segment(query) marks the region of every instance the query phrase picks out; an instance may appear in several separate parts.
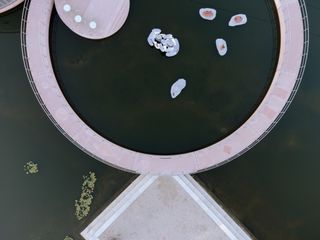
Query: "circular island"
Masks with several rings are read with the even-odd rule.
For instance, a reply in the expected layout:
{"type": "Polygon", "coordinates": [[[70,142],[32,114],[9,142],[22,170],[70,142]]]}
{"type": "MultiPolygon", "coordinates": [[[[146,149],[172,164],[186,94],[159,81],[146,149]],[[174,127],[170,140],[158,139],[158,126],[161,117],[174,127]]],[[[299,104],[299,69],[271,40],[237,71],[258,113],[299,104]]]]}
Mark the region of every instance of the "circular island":
{"type": "Polygon", "coordinates": [[[248,23],[236,29],[227,28],[227,24],[231,16],[238,13],[239,9],[233,9],[233,14],[222,11],[219,19],[219,6],[213,6],[217,11],[217,16],[214,21],[205,21],[199,17],[200,6],[190,3],[185,10],[175,14],[176,23],[148,11],[143,14],[139,11],[150,8],[152,3],[139,2],[133,7],[124,29],[112,37],[102,41],[96,42],[80,38],[64,27],[55,13],[51,15],[53,7],[53,0],[35,0],[26,2],[22,35],[22,47],[26,69],[32,87],[41,105],[51,120],[64,135],[80,148],[98,160],[122,169],[139,173],[162,174],[183,174],[197,172],[216,167],[237,157],[251,148],[265,136],[279,120],[292,100],[302,77],[308,48],[307,35],[307,19],[303,2],[295,1],[288,3],[274,1],[275,5],[258,18],[247,12],[248,23]],[[145,41],[153,26],[159,27],[166,32],[173,32],[179,39],[181,47],[179,54],[173,58],[168,59],[159,52],[151,50],[145,41]],[[168,91],[170,87],[179,78],[188,79],[188,86],[177,99],[172,100],[168,91]],[[215,50],[214,39],[219,37],[218,33],[228,40],[229,53],[222,59],[215,50]],[[262,26],[272,26],[269,37],[261,33],[268,34],[262,26]],[[270,25],[270,19],[280,18],[276,25],[270,25]],[[260,25],[260,33],[255,25],[260,25]],[[266,24],[263,18],[269,19],[266,24]],[[251,47],[255,51],[247,51],[251,47]],[[198,37],[196,43],[194,36],[198,37]]]}

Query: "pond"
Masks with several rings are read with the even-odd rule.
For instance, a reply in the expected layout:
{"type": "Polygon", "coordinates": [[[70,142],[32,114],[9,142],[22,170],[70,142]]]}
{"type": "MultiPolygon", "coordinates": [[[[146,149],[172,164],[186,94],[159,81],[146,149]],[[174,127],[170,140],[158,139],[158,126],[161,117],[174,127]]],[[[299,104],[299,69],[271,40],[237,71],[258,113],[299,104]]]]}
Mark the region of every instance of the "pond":
{"type": "Polygon", "coordinates": [[[320,2],[316,0],[306,0],[310,23],[310,45],[308,63],[304,77],[297,95],[284,117],[267,137],[253,149],[238,159],[217,169],[196,175],[197,179],[202,183],[223,202],[224,206],[228,209],[259,239],[281,240],[286,239],[294,240],[301,239],[319,239],[320,233],[318,223],[320,212],[318,205],[320,201],[320,191],[318,185],[320,178],[319,172],[320,166],[319,158],[320,154],[320,128],[319,124],[320,116],[320,71],[319,67],[320,57],[320,30],[318,26],[320,19],[320,2]]]}
{"type": "Polygon", "coordinates": [[[42,110],[35,97],[28,82],[22,62],[20,46],[20,26],[22,6],[9,13],[0,16],[0,70],[1,74],[0,89],[0,156],[1,167],[0,184],[1,188],[0,211],[1,232],[0,239],[13,240],[23,239],[28,240],[52,240],[63,239],[67,235],[71,235],[76,239],[80,239],[80,231],[86,227],[97,214],[107,206],[133,179],[135,175],[111,168],[93,159],[81,151],[66,139],[53,125],[42,110]],[[83,175],[87,175],[91,171],[95,172],[98,178],[95,189],[93,202],[89,216],[81,221],[77,220],[75,214],[74,201],[80,197],[83,175]],[[24,166],[30,161],[37,163],[39,172],[34,174],[25,174],[24,166]]]}
{"type": "Polygon", "coordinates": [[[247,120],[261,101],[270,85],[277,62],[279,43],[278,21],[273,1],[224,1],[220,3],[205,1],[164,0],[161,4],[154,0],[147,1],[135,0],[130,2],[131,7],[128,19],[122,29],[112,37],[97,41],[84,39],[71,32],[62,22],[55,11],[52,16],[50,38],[52,60],[57,79],[66,98],[77,114],[93,129],[107,139],[123,147],[140,152],[161,155],[185,153],[200,149],[215,143],[234,131],[247,120]],[[169,58],[156,49],[149,46],[147,38],[153,28],[159,28],[165,33],[171,34],[180,41],[180,51],[176,56],[169,58]],[[242,12],[248,15],[248,24],[232,28],[227,25],[232,16],[242,12]],[[177,98],[171,99],[170,86],[180,78],[186,79],[186,87],[177,98]],[[203,7],[213,7],[218,11],[215,20],[208,21],[201,18],[198,11],[203,7]],[[228,53],[223,57],[219,56],[215,44],[217,38],[224,38],[228,45],[228,53]]]}
{"type": "MultiPolygon", "coordinates": [[[[1,239],[50,240],[63,239],[65,235],[71,235],[76,239],[80,239],[78,234],[92,219],[100,211],[128,184],[132,181],[135,175],[116,170],[100,163],[83,153],[61,135],[45,115],[35,98],[26,78],[21,57],[19,32],[21,7],[7,14],[0,16],[0,70],[1,74],[0,101],[0,130],[1,170],[0,181],[1,185],[0,216],[1,239]],[[95,198],[90,216],[81,222],[77,221],[74,215],[74,200],[78,199],[81,192],[82,176],[91,171],[96,172],[98,180],[94,194],[95,198]],[[38,163],[39,171],[36,175],[26,175],[23,166],[30,161],[38,163]]],[[[311,40],[309,60],[304,79],[297,96],[285,116],[276,127],[260,144],[238,159],[219,168],[197,175],[197,179],[201,182],[222,201],[224,206],[233,214],[259,239],[270,239],[275,240],[318,239],[320,235],[318,224],[320,210],[317,206],[320,201],[320,191],[317,184],[320,180],[319,169],[320,141],[319,137],[320,101],[319,97],[320,83],[320,70],[318,66],[320,59],[320,32],[317,26],[320,19],[320,5],[318,0],[307,0],[311,27],[311,40]]],[[[73,75],[87,74],[88,78],[78,78],[97,88],[97,83],[91,83],[90,79],[99,79],[81,70],[90,57],[95,48],[89,41],[79,39],[74,35],[53,15],[57,31],[66,35],[64,50],[70,53],[55,63],[59,69],[64,69],[60,65],[70,66],[75,73],[69,72],[66,79],[74,83],[74,89],[69,89],[77,101],[82,97],[73,92],[81,93],[76,84],[73,75]],[[79,41],[82,47],[91,51],[77,54],[70,44],[79,41]]],[[[231,5],[231,1],[221,1],[216,8],[228,15],[240,10],[249,14],[249,20],[256,17],[264,27],[272,27],[271,22],[266,22],[256,9],[258,4],[263,5],[265,1],[251,1],[232,1],[233,10],[225,8],[224,4],[231,5]]],[[[223,34],[226,39],[228,33],[230,37],[239,36],[250,27],[249,22],[246,28],[232,29],[225,28],[223,34]]],[[[270,81],[266,78],[257,89],[252,89],[252,95],[256,90],[263,94],[270,81]]],[[[189,1],[185,1],[190,5],[200,7],[211,4],[207,1],[189,1]]],[[[189,94],[187,87],[176,100],[181,101],[189,94]]],[[[253,101],[259,102],[259,97],[251,97],[247,106],[255,107],[253,101]]],[[[148,49],[149,54],[157,58],[162,59],[154,49],[148,49]]],[[[97,50],[110,45],[99,40],[97,50]]],[[[213,24],[217,28],[218,22],[200,22],[206,25],[213,24]]],[[[210,45],[212,57],[216,57],[214,46],[210,45]]],[[[178,36],[178,32],[156,25],[178,36]]],[[[224,84],[220,83],[222,89],[229,87],[225,78],[224,84]]],[[[216,58],[217,61],[224,61],[232,56],[228,55],[224,58],[216,58]]],[[[163,90],[169,97],[169,90],[167,86],[163,90]]],[[[100,126],[91,124],[93,127],[102,130],[100,126]]],[[[80,101],[79,108],[86,104],[80,101]]],[[[229,102],[224,100],[221,104],[225,105],[229,102]]],[[[103,51],[101,59],[106,58],[103,51]]],[[[270,72],[270,64],[266,69],[270,72]]],[[[61,86],[63,80],[59,78],[61,86]]],[[[66,96],[68,90],[64,88],[66,96]]],[[[86,108],[90,109],[89,102],[86,108]]],[[[74,104],[75,110],[80,113],[74,104]]],[[[84,83],[79,84],[80,88],[84,83]]]]}

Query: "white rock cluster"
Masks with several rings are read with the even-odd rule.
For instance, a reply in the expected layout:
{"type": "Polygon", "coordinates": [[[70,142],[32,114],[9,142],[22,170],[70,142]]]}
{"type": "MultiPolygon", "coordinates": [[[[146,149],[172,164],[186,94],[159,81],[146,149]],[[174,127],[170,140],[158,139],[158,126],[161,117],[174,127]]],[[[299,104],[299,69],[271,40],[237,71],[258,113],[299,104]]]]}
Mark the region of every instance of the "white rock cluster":
{"type": "Polygon", "coordinates": [[[164,53],[168,57],[172,57],[178,54],[180,47],[179,42],[177,38],[174,38],[172,34],[165,34],[161,33],[161,29],[159,29],[155,28],[154,30],[153,28],[147,39],[150,46],[152,46],[164,53]]]}

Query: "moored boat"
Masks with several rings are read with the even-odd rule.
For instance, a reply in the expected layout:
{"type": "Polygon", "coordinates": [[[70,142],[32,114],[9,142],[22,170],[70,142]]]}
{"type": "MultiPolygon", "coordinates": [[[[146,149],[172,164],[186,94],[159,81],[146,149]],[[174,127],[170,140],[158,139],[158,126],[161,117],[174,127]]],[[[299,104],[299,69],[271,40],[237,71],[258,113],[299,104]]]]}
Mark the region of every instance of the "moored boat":
{"type": "Polygon", "coordinates": [[[227,49],[227,44],[225,40],[221,38],[217,38],[219,39],[216,39],[216,47],[220,56],[224,56],[227,52],[228,48],[227,49]]]}
{"type": "Polygon", "coordinates": [[[216,15],[216,10],[211,8],[201,8],[199,11],[200,16],[204,19],[207,20],[211,20],[215,19],[216,15]]]}
{"type": "Polygon", "coordinates": [[[170,92],[173,99],[177,97],[186,86],[186,80],[184,79],[179,79],[174,83],[172,84],[170,92]]]}
{"type": "Polygon", "coordinates": [[[237,26],[243,25],[247,23],[247,18],[245,14],[239,14],[232,16],[228,24],[228,25],[232,27],[237,26]]]}

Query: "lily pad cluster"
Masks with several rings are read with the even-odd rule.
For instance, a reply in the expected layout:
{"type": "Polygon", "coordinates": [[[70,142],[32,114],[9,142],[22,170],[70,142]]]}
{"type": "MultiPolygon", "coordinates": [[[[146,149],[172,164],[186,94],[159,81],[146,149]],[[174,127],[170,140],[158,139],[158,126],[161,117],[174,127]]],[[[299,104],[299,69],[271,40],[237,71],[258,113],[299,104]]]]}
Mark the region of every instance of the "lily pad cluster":
{"type": "Polygon", "coordinates": [[[82,192],[80,196],[80,199],[75,201],[75,215],[79,221],[80,220],[81,220],[88,215],[93,198],[93,194],[96,180],[98,180],[97,179],[94,172],[89,172],[89,174],[83,176],[84,182],[83,180],[82,188],[82,192]]]}
{"type": "Polygon", "coordinates": [[[39,169],[38,171],[38,164],[37,164],[32,161],[27,162],[24,166],[24,170],[26,174],[33,174],[38,173],[39,169]]]}

